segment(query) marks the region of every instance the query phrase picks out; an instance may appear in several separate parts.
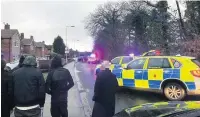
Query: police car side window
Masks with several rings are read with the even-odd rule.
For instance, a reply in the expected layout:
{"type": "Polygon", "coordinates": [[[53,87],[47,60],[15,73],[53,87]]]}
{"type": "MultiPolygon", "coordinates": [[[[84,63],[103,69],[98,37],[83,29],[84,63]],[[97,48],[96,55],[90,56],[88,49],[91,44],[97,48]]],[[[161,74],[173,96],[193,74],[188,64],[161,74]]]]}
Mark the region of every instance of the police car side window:
{"type": "Polygon", "coordinates": [[[136,60],[135,60],[130,63],[129,64],[127,67],[127,69],[143,69],[144,64],[146,59],[138,59],[136,60]]]}
{"type": "Polygon", "coordinates": [[[171,68],[170,64],[167,58],[150,58],[148,63],[148,67],[149,69],[153,69],[166,68],[171,68]]]}
{"type": "Polygon", "coordinates": [[[163,58],[163,64],[162,68],[171,68],[171,66],[168,59],[167,58],[163,58]]]}
{"type": "Polygon", "coordinates": [[[115,58],[112,60],[111,61],[112,64],[119,64],[120,61],[120,57],[116,57],[118,58],[115,58]]]}
{"type": "Polygon", "coordinates": [[[122,64],[127,63],[128,63],[134,59],[131,57],[124,57],[122,61],[122,64]]]}

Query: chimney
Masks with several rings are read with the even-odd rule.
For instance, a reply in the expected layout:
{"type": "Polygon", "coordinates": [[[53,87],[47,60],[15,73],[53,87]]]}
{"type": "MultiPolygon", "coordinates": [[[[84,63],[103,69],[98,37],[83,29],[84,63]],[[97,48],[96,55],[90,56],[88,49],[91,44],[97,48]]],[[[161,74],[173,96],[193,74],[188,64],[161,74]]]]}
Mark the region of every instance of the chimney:
{"type": "Polygon", "coordinates": [[[10,29],[10,25],[7,23],[6,22],[4,29],[10,29]]]}
{"type": "Polygon", "coordinates": [[[33,36],[31,34],[30,39],[33,39],[33,36]]]}
{"type": "Polygon", "coordinates": [[[24,33],[21,33],[21,39],[24,39],[24,33]]]}

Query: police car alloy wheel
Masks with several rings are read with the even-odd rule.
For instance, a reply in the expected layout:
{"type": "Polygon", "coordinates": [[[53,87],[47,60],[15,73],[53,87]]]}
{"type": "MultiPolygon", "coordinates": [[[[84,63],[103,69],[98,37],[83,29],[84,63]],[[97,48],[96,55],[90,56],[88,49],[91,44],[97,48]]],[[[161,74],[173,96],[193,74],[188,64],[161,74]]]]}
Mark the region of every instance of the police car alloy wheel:
{"type": "Polygon", "coordinates": [[[167,98],[172,101],[179,101],[183,99],[185,97],[186,93],[185,89],[180,85],[177,83],[168,83],[164,88],[164,93],[167,98]]]}

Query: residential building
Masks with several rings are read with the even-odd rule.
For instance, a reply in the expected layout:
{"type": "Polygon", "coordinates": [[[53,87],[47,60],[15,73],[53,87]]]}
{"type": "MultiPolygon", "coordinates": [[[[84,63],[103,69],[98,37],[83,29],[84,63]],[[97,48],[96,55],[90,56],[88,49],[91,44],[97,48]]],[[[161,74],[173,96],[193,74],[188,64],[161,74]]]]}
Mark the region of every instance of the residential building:
{"type": "Polygon", "coordinates": [[[1,53],[2,53],[4,58],[7,62],[11,62],[15,60],[18,60],[20,56],[20,37],[19,33],[17,29],[10,29],[10,25],[8,23],[6,24],[5,25],[4,29],[1,29],[1,53]]]}
{"type": "Polygon", "coordinates": [[[30,38],[24,38],[24,34],[22,32],[21,35],[21,50],[22,54],[29,54],[34,55],[35,53],[35,45],[33,36],[30,36],[30,38]]]}
{"type": "Polygon", "coordinates": [[[35,53],[36,57],[45,57],[45,42],[44,41],[42,42],[34,42],[35,44],[35,53]]]}
{"type": "Polygon", "coordinates": [[[51,52],[53,52],[52,45],[45,45],[45,55],[50,55],[51,52]]]}

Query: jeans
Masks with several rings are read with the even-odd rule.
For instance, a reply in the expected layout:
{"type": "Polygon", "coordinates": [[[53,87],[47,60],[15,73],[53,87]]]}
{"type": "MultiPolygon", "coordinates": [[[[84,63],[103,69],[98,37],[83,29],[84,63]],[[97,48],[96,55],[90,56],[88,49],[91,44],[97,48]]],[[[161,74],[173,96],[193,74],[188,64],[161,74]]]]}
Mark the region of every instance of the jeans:
{"type": "Polygon", "coordinates": [[[53,103],[52,101],[51,106],[51,113],[52,117],[68,117],[68,111],[67,106],[67,102],[65,102],[53,103]]]}
{"type": "Polygon", "coordinates": [[[33,109],[27,110],[20,110],[16,108],[15,107],[14,113],[15,117],[41,117],[41,109],[38,107],[33,109]]]}

